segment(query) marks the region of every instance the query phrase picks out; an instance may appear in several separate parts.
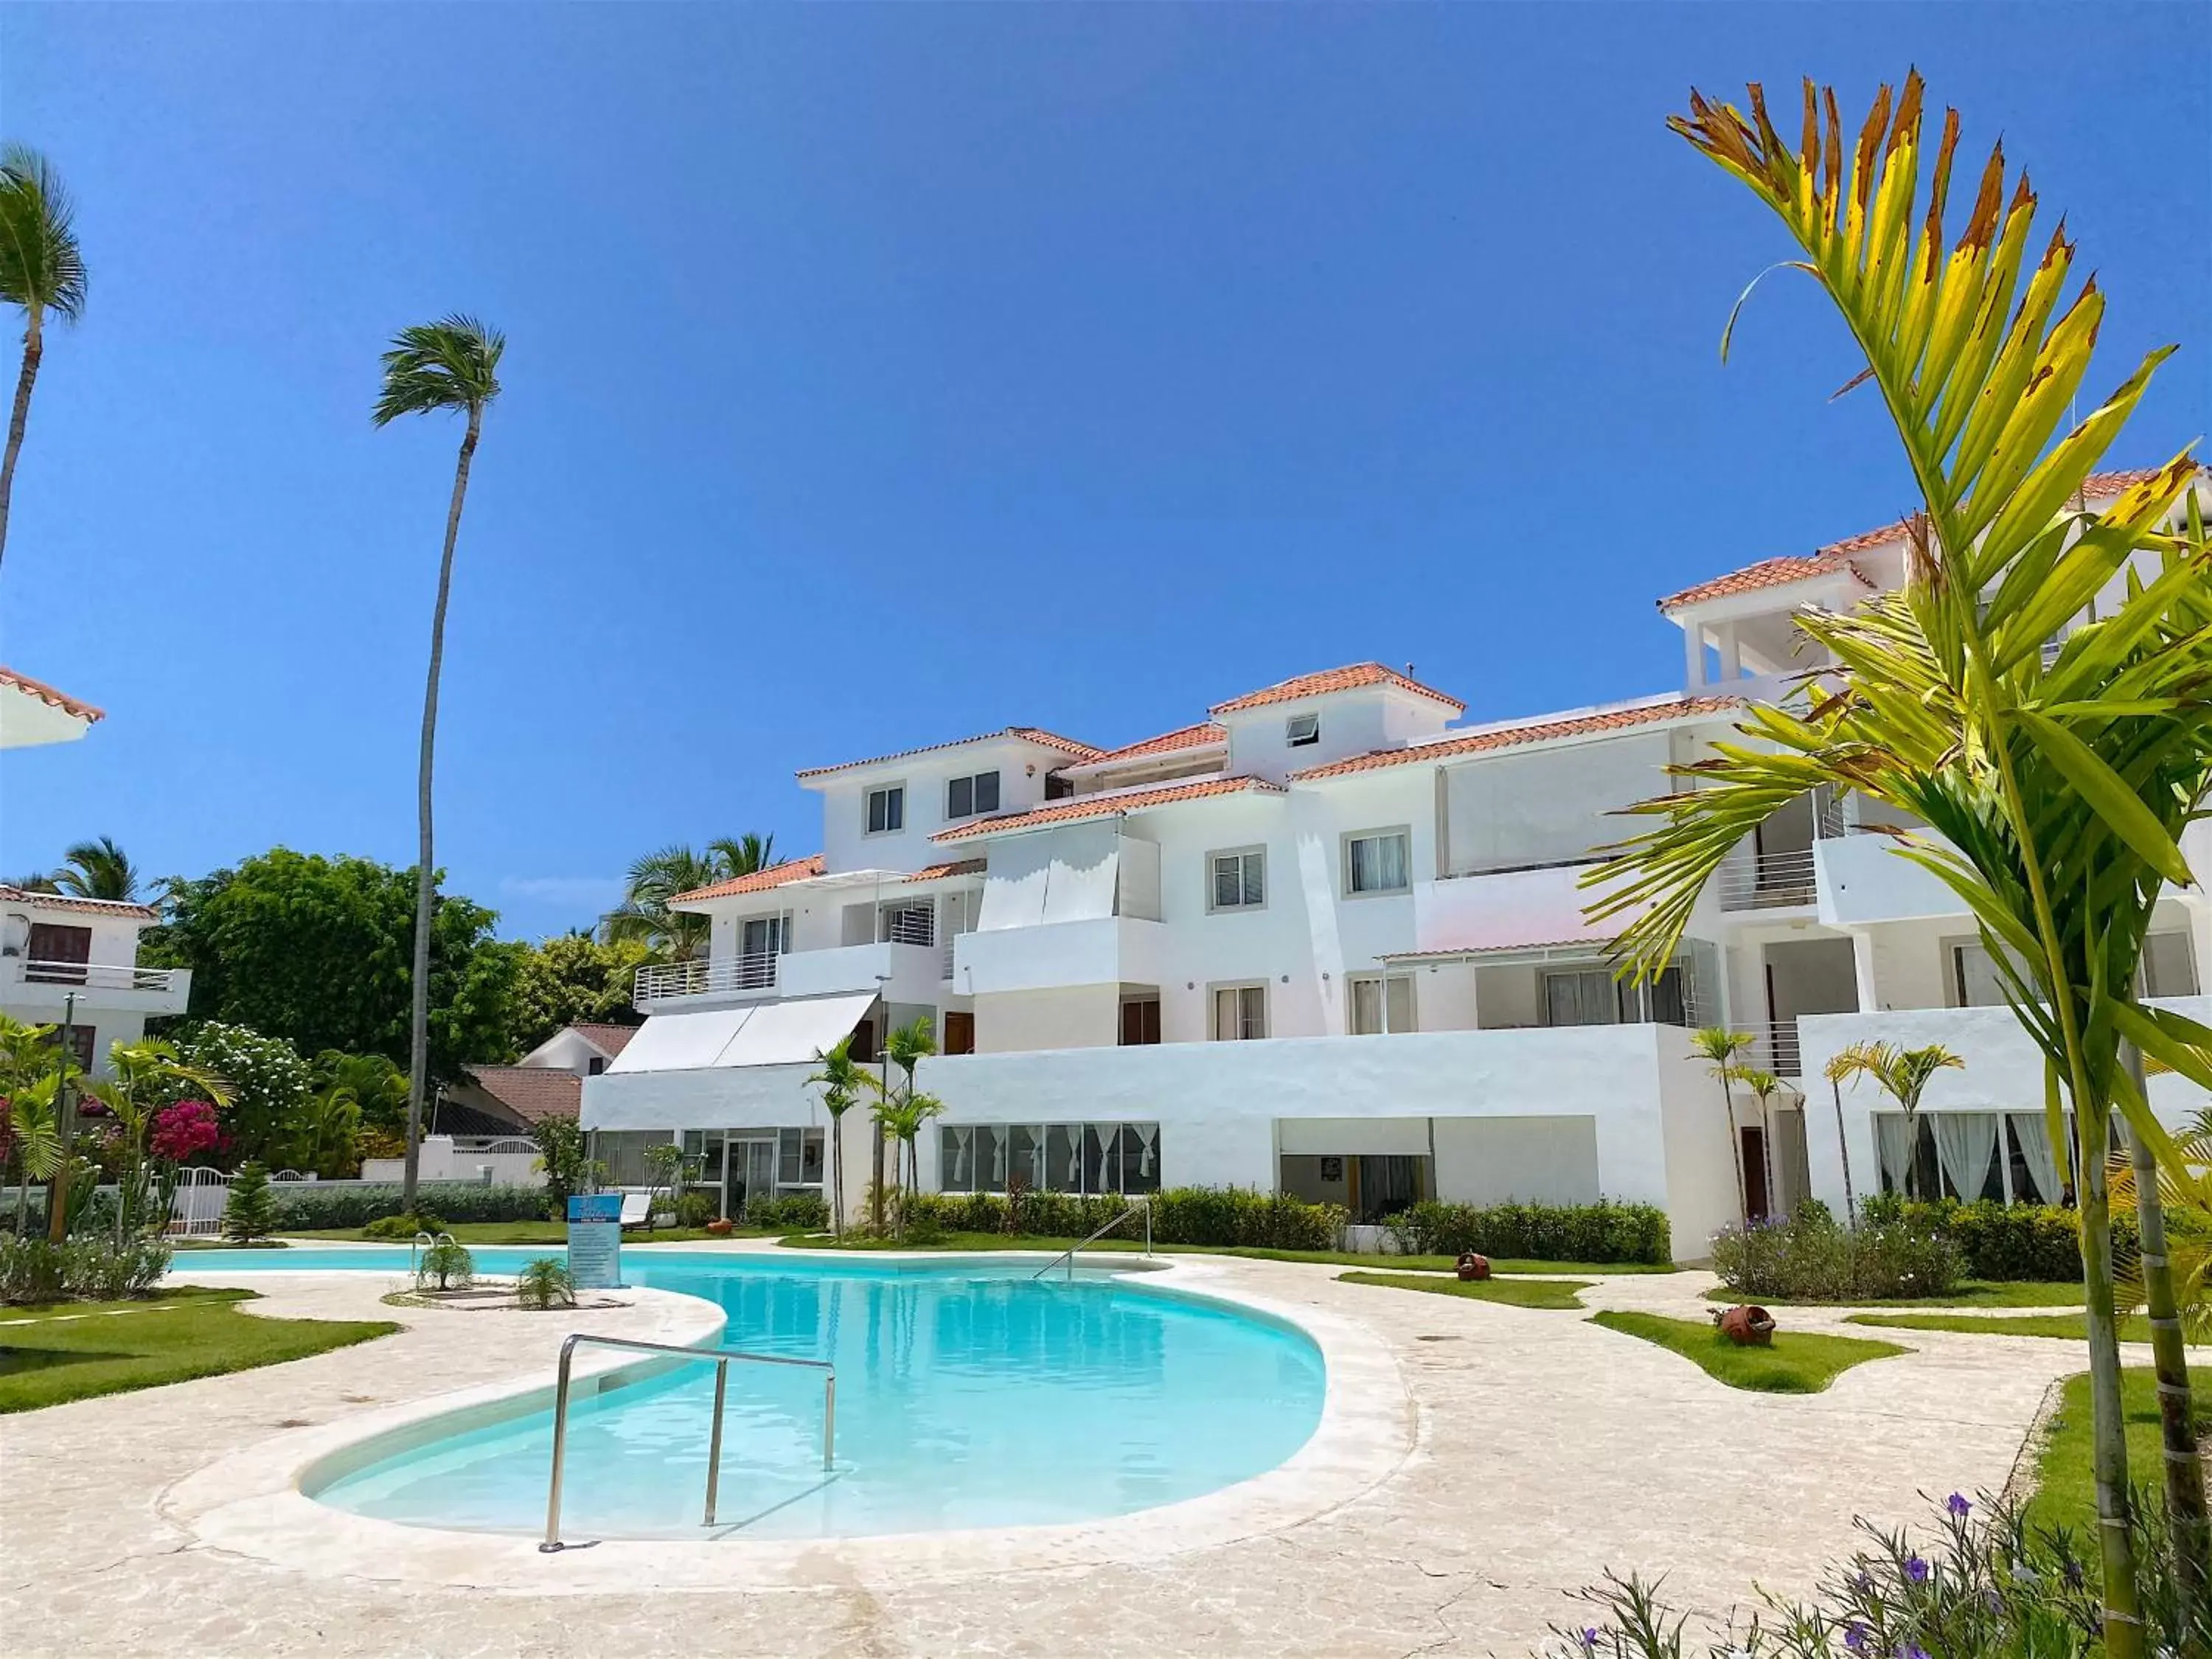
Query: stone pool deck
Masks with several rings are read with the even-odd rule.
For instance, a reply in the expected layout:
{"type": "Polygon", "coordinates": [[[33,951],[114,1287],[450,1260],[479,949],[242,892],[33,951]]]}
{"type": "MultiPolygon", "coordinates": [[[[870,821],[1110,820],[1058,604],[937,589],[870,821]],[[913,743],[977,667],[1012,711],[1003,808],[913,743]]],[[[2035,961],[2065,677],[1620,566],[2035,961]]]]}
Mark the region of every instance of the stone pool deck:
{"type": "MultiPolygon", "coordinates": [[[[11,1659],[51,1655],[456,1656],[715,1653],[721,1656],[1176,1655],[1523,1655],[1577,1612],[1570,1593],[1609,1566],[1666,1572],[1676,1598],[1717,1612],[1763,1587],[1796,1591],[1852,1543],[1852,1515],[1917,1522],[1929,1494],[2002,1486],[2049,1383],[2082,1364],[2068,1342],[1844,1327],[1836,1313],[1789,1310],[1784,1323],[1900,1341],[1913,1352],[1852,1369],[1819,1396],[1763,1396],[1726,1389],[1676,1355],[1587,1322],[1586,1317],[1336,1282],[1337,1267],[1186,1256],[1176,1279],[1312,1316],[1353,1339],[1364,1419],[1348,1456],[1315,1474],[1316,1504],[1256,1504],[1243,1525],[1158,1523],[1140,1551],[1025,1550],[1018,1534],[975,1552],[828,1542],[805,1547],[770,1589],[658,1586],[591,1565],[597,1550],[542,1558],[505,1540],[386,1553],[285,1548],[284,1494],[236,1486],[237,1472],[278,1466],[276,1453],[428,1397],[544,1376],[566,1331],[694,1340],[702,1305],[680,1297],[630,1292],[630,1306],[557,1316],[380,1306],[385,1275],[255,1274],[265,1314],[399,1320],[397,1336],[273,1368],[0,1418],[0,1624],[11,1659]]],[[[1588,1304],[1704,1317],[1709,1274],[1609,1278],[1583,1294],[1588,1304]]]]}

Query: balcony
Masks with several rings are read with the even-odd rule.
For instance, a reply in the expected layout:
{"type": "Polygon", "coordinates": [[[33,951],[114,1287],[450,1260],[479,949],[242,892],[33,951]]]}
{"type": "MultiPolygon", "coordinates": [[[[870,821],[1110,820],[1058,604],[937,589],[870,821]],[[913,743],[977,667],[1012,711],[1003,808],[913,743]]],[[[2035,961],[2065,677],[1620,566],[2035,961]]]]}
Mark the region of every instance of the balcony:
{"type": "Polygon", "coordinates": [[[644,966],[635,972],[633,1001],[641,1009],[672,1002],[770,1000],[869,991],[902,1003],[934,1003],[945,972],[944,953],[932,945],[887,941],[787,953],[763,953],[644,966]]]}
{"type": "Polygon", "coordinates": [[[1122,983],[1156,984],[1160,981],[1162,923],[1128,916],[1107,917],[965,933],[955,939],[954,988],[963,995],[1122,983]]]}
{"type": "Polygon", "coordinates": [[[781,957],[773,952],[647,965],[635,970],[633,1002],[639,1006],[672,999],[718,995],[771,994],[777,989],[781,957]]]}
{"type": "Polygon", "coordinates": [[[39,1023],[49,1023],[66,1011],[72,994],[80,1011],[100,1009],[150,1016],[183,1014],[189,998],[191,970],[116,963],[41,961],[0,957],[0,1002],[35,1015],[39,1023]]]}
{"type": "Polygon", "coordinates": [[[1759,854],[1723,863],[1714,881],[1719,905],[1725,912],[1806,906],[1814,903],[1817,893],[1816,853],[1810,847],[1801,850],[1759,854]]]}

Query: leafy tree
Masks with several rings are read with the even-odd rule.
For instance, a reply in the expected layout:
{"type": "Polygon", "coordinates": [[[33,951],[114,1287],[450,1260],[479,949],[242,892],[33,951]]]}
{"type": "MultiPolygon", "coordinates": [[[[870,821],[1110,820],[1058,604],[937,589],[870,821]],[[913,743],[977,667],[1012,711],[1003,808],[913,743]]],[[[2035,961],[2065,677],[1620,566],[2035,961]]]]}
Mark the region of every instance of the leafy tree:
{"type": "Polygon", "coordinates": [[[774,862],[773,836],[748,833],[737,838],[721,837],[709,842],[704,854],[682,844],[669,845],[641,857],[629,867],[623,903],[601,921],[601,938],[608,943],[643,944],[658,959],[686,962],[706,955],[712,926],[708,916],[669,909],[667,902],[676,896],[770,868],[774,862]]]}
{"type": "Polygon", "coordinates": [[[869,1079],[863,1068],[851,1056],[852,1039],[848,1035],[826,1051],[817,1049],[815,1059],[819,1069],[806,1079],[806,1085],[822,1089],[822,1104],[830,1119],[830,1181],[833,1197],[833,1222],[836,1231],[842,1235],[843,1225],[842,1158],[842,1118],[858,1101],[869,1079]]]}
{"type": "Polygon", "coordinates": [[[189,1079],[193,1074],[222,1079],[229,1094],[219,1114],[237,1158],[266,1164],[285,1163],[313,1095],[313,1073],[291,1043],[240,1025],[210,1021],[190,1027],[175,1042],[175,1054],[186,1069],[174,1080],[166,1100],[198,1097],[189,1079]]]}
{"type": "MultiPolygon", "coordinates": [[[[179,883],[167,902],[166,924],[143,935],[141,961],[193,969],[190,1014],[283,1038],[302,1054],[380,1054],[401,1066],[409,1060],[410,984],[415,873],[364,859],[301,854],[279,847],[200,879],[179,883]]],[[[493,937],[495,914],[459,896],[446,896],[434,907],[429,981],[433,1072],[441,1080],[457,1080],[465,1064],[505,1060],[519,948],[493,937]]]]}
{"type": "MultiPolygon", "coordinates": [[[[2212,548],[2192,486],[2200,469],[2186,453],[2125,488],[2102,514],[2088,511],[2083,489],[2171,349],[2151,352],[2106,401],[2064,431],[2089,366],[2106,301],[2092,280],[2062,309],[2075,250],[2060,228],[2036,261],[2027,256],[2037,199],[2022,176],[2008,196],[2002,149],[1989,160],[1960,238],[1946,252],[1944,216],[1959,118],[1948,112],[1921,217],[1923,83],[1915,73],[1897,98],[1883,87],[1854,145],[1841,135],[1832,93],[1805,85],[1802,140],[1793,151],[1751,87],[1751,116],[1696,94],[1674,130],[1767,204],[1804,252],[1798,261],[1838,307],[1901,440],[1923,507],[1907,520],[1904,586],[1840,613],[1808,609],[1797,623],[1829,666],[1781,702],[1747,708],[1737,742],[1687,769],[1699,787],[1638,808],[1657,821],[1589,878],[1607,889],[1593,918],[1623,917],[1622,956],[1642,975],[1663,970],[1709,878],[1758,823],[1814,787],[1855,791],[1929,828],[1901,836],[1899,852],[1944,882],[1974,915],[2016,1018],[2045,1055],[2054,1146],[2063,1142],[2062,1093],[2075,1114],[2106,1655],[2139,1659],[2143,1649],[2117,1341],[2106,1155],[2117,1109],[2165,1170],[2176,1156],[2121,1053],[2124,1040],[2197,1083],[2212,1083],[2212,1029],[2141,1001],[2137,975],[2148,921],[2167,885],[2193,880],[2176,839],[2212,786],[2212,548]]],[[[2178,1599],[2185,1625],[2201,1616],[2212,1559],[2200,1459],[2197,1457],[2168,1264],[2146,1263],[2160,1403],[2178,1599]]]]}
{"type": "Polygon", "coordinates": [[[632,999],[636,969],[652,959],[651,949],[635,939],[602,944],[587,933],[575,932],[552,937],[520,951],[508,1046],[516,1054],[526,1054],[568,1025],[580,1023],[635,1024],[632,999]]]}
{"type": "Polygon", "coordinates": [[[64,866],[54,872],[51,880],[55,892],[82,897],[134,902],[139,896],[140,873],[112,837],[103,836],[96,840],[76,842],[65,851],[64,866]]]}
{"type": "Polygon", "coordinates": [[[269,1237],[276,1226],[276,1204],[265,1168],[258,1162],[248,1162],[239,1170],[231,1181],[221,1224],[223,1237],[235,1243],[246,1243],[269,1237]]]}
{"type": "Polygon", "coordinates": [[[411,1209],[417,1184],[421,1121],[434,1085],[429,1031],[429,984],[435,884],[433,811],[434,757],[445,632],[456,544],[469,477],[485,410],[501,391],[496,374],[505,345],[503,336],[466,314],[453,313],[434,324],[403,328],[383,356],[383,384],[371,418],[379,428],[404,416],[438,412],[465,414],[465,426],[458,456],[436,588],[420,738],[417,781],[419,846],[412,957],[409,1069],[410,1090],[404,1181],[404,1206],[411,1209]]]}
{"type": "Polygon", "coordinates": [[[73,227],[74,210],[60,179],[43,155],[25,147],[12,144],[0,153],[0,299],[23,310],[25,319],[24,347],[0,469],[0,556],[4,554],[13,479],[24,437],[33,388],[42,362],[46,313],[50,311],[72,324],[81,317],[87,296],[87,271],[73,227]]]}
{"type": "Polygon", "coordinates": [[[392,1060],[380,1054],[356,1054],[326,1049],[315,1058],[313,1072],[317,1098],[345,1102],[351,1106],[359,1129],[397,1137],[404,1131],[407,1092],[405,1075],[392,1060]]]}
{"type": "Polygon", "coordinates": [[[588,1158],[585,1133],[574,1119],[548,1116],[537,1121],[530,1132],[539,1150],[539,1165],[545,1175],[550,1219],[564,1220],[568,1197],[589,1189],[605,1176],[605,1165],[588,1158]]]}

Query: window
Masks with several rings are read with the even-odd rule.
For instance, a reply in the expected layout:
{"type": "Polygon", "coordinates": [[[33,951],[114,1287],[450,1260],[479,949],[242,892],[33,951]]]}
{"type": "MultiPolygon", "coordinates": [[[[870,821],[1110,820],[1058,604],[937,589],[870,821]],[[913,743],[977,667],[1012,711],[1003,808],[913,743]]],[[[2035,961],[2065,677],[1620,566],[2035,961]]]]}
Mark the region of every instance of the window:
{"type": "Polygon", "coordinates": [[[1601,968],[1547,972],[1543,975],[1544,1023],[1550,1027],[1571,1027],[1620,1024],[1620,1007],[1618,988],[1611,969],[1601,968]]]}
{"type": "MultiPolygon", "coordinates": [[[[94,1027],[79,1023],[70,1025],[67,1048],[72,1059],[74,1071],[77,1073],[89,1073],[94,1068],[97,1052],[94,1027]]],[[[61,1028],[58,1025],[48,1030],[42,1042],[50,1046],[61,1047],[61,1028]]]]}
{"type": "Polygon", "coordinates": [[[1267,988],[1264,984],[1218,987],[1214,991],[1214,1038],[1221,1041],[1263,1039],[1267,1035],[1267,988]]]}
{"type": "Polygon", "coordinates": [[[1161,1042],[1161,1000],[1156,996],[1125,999],[1120,1005],[1121,1022],[1119,1041],[1121,1046],[1143,1046],[1156,1045],[1161,1042]]]}
{"type": "Polygon", "coordinates": [[[996,769],[948,780],[945,817],[949,821],[963,819],[998,811],[1000,805],[1000,775],[996,769]]]}
{"type": "Polygon", "coordinates": [[[2156,998],[2193,996],[2198,994],[2198,983],[2191,952],[2189,935],[2185,931],[2152,933],[2145,939],[2142,957],[2142,967],[2146,994],[2156,998]]]}
{"type": "Polygon", "coordinates": [[[1320,739],[1320,717],[1317,712],[1289,715],[1285,724],[1285,746],[1296,748],[1318,745],[1320,739]]]}
{"type": "Polygon", "coordinates": [[[1961,943],[1952,946],[1952,987],[1957,1007],[2008,1006],[2004,981],[1984,945],[1978,943],[1961,943]]]}
{"type": "Polygon", "coordinates": [[[90,961],[91,927],[35,922],[30,927],[26,946],[27,956],[22,978],[32,982],[84,984],[88,978],[86,965],[90,961]]]}
{"type": "Polygon", "coordinates": [[[903,785],[892,785],[868,791],[866,799],[866,833],[872,835],[900,833],[903,830],[903,785]]]}
{"type": "Polygon", "coordinates": [[[1044,781],[1043,799],[1048,801],[1072,798],[1076,793],[1073,781],[1061,772],[1055,771],[1047,773],[1044,781]]]}
{"type": "Polygon", "coordinates": [[[608,1062],[605,1056],[593,1055],[587,1057],[587,1074],[593,1076],[603,1074],[606,1069],[608,1062]]]}
{"type": "Polygon", "coordinates": [[[927,946],[934,944],[934,911],[931,900],[886,904],[878,907],[878,941],[927,946]]]}
{"type": "Polygon", "coordinates": [[[1212,911],[1265,908],[1265,856],[1262,848],[1249,848],[1209,854],[1210,883],[1208,908],[1212,911]]]}
{"type": "Polygon", "coordinates": [[[1011,1179],[1034,1189],[1085,1194],[1152,1193],[1160,1188],[1161,1139],[1158,1123],[1098,1123],[939,1126],[939,1188],[945,1192],[1006,1192],[1011,1179]]]}
{"type": "Polygon", "coordinates": [[[773,987],[777,981],[777,958],[790,949],[790,913],[781,914],[743,919],[738,925],[739,948],[735,982],[738,988],[752,989],[773,987]]]}
{"type": "Polygon", "coordinates": [[[1349,1028],[1352,1035],[1370,1035],[1415,1030],[1413,980],[1407,975],[1370,975],[1353,976],[1350,981],[1349,1028]]]}
{"type": "Polygon", "coordinates": [[[1345,841],[1345,890],[1347,896],[1407,891],[1410,885],[1409,831],[1401,828],[1346,836],[1345,841]]]}

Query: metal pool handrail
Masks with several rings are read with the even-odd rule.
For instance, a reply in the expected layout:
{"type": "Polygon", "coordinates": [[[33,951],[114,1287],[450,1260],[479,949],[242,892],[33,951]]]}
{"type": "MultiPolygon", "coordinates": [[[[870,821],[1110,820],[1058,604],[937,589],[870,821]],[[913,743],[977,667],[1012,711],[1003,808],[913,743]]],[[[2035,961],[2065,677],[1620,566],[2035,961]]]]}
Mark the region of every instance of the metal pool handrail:
{"type": "Polygon", "coordinates": [[[456,1243],[450,1231],[441,1231],[434,1235],[427,1231],[417,1230],[410,1243],[410,1277],[417,1277],[417,1258],[418,1248],[426,1243],[434,1249],[438,1242],[456,1243]]]}
{"type": "Polygon", "coordinates": [[[1132,1216],[1141,1212],[1145,1218],[1145,1255],[1148,1259],[1152,1255],[1152,1221],[1149,1201],[1142,1200],[1133,1203],[1086,1237],[1054,1257],[1032,1275],[1033,1280],[1043,1277],[1064,1260],[1067,1265],[1067,1278],[1072,1281],[1075,1267],[1075,1257],[1078,1251],[1094,1243],[1132,1216]]]}
{"type": "Polygon", "coordinates": [[[827,1472],[833,1468],[836,1378],[834,1364],[827,1361],[758,1353],[709,1345],[684,1346],[576,1333],[565,1339],[560,1353],[554,1417],[552,1452],[545,1538],[539,1553],[555,1553],[565,1547],[558,1536],[565,1469],[566,1415],[570,1390],[572,1360],[576,1347],[584,1345],[713,1361],[717,1367],[702,1525],[714,1525],[716,1515],[727,1367],[733,1361],[816,1370],[823,1372],[823,1468],[827,1472]]]}

